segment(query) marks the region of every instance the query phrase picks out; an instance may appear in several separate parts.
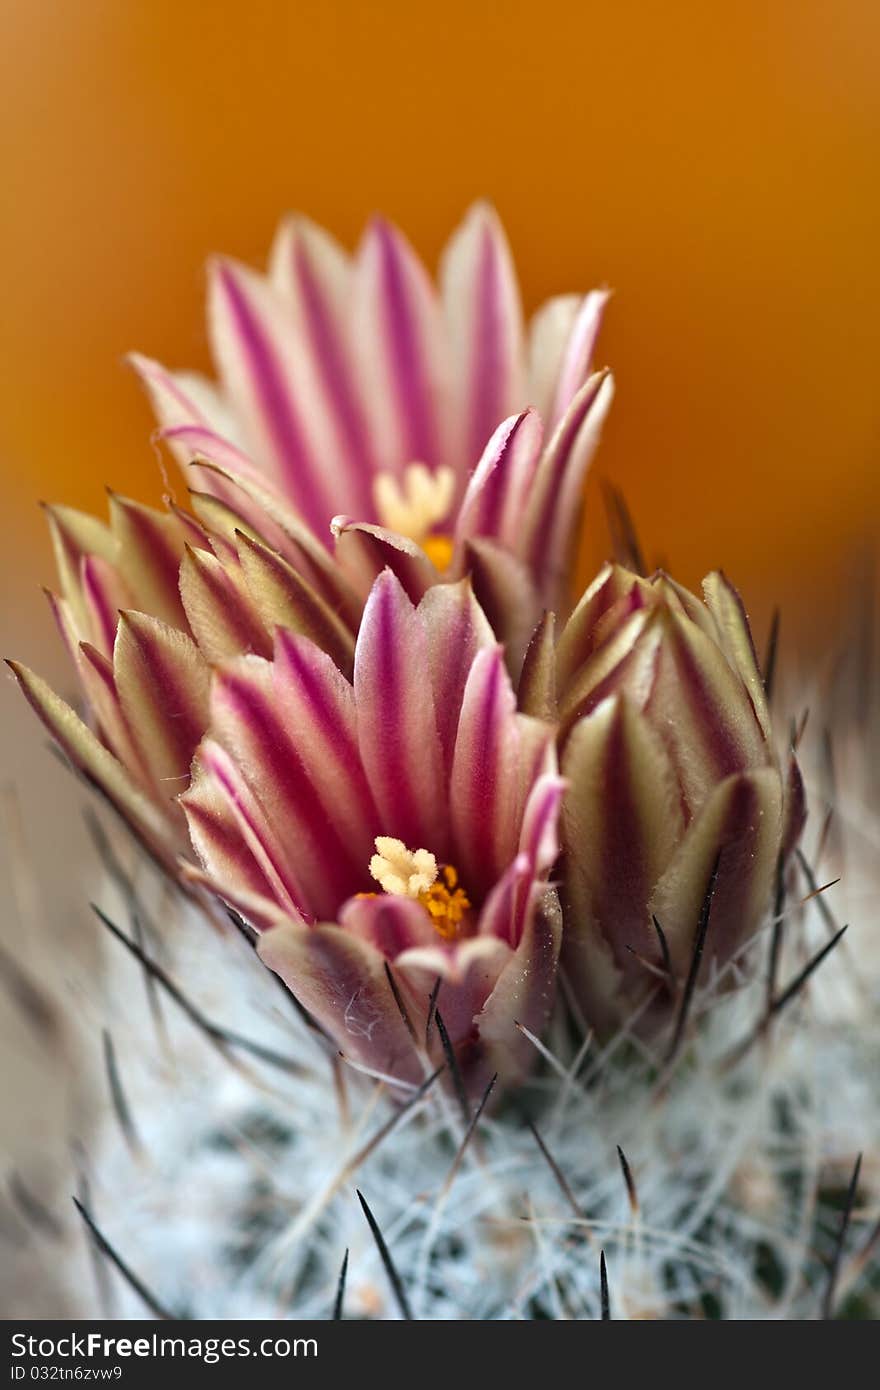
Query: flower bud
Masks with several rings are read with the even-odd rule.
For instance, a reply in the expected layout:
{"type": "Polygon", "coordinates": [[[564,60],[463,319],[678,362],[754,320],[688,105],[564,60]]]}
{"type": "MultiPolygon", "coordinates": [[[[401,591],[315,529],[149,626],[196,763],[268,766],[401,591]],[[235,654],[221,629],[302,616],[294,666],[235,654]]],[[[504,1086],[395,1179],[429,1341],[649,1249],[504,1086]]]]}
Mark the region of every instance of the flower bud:
{"type": "Polygon", "coordinates": [[[691,963],[698,923],[717,866],[700,979],[710,979],[754,932],[771,902],[777,868],[798,837],[804,814],[800,778],[793,758],[785,780],[773,745],[770,715],[744,609],[737,593],[720,572],[705,578],[703,602],[660,572],[648,581],[617,566],[607,566],[587,591],[561,636],[557,656],[563,773],[570,784],[563,810],[566,966],[578,1001],[590,1023],[606,1032],[638,1013],[641,1029],[658,1027],[674,1008],[691,963]]]}

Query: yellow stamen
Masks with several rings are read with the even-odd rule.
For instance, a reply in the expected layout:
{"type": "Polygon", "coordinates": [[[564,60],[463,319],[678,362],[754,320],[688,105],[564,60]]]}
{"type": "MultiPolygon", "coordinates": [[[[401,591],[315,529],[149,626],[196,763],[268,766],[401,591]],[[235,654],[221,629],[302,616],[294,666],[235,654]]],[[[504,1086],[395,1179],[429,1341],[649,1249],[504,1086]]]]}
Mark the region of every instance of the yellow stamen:
{"type": "Polygon", "coordinates": [[[453,558],[454,542],[451,536],[443,534],[434,534],[427,537],[421,542],[422,548],[439,572],[444,573],[449,567],[453,558]]]}
{"type": "Polygon", "coordinates": [[[456,479],[454,469],[443,465],[432,472],[424,463],[416,462],[406,466],[400,474],[381,472],[375,478],[373,484],[373,496],[380,524],[421,544],[428,538],[435,527],[448,517],[454,499],[456,479]]]}
{"type": "Polygon", "coordinates": [[[435,929],[444,939],[453,939],[458,935],[471,904],[463,888],[459,886],[458,873],[452,865],[443,865],[438,869],[436,857],[425,849],[410,850],[397,838],[380,836],[375,839],[376,851],[370,862],[370,873],[388,894],[413,898],[425,908],[435,929]]]}

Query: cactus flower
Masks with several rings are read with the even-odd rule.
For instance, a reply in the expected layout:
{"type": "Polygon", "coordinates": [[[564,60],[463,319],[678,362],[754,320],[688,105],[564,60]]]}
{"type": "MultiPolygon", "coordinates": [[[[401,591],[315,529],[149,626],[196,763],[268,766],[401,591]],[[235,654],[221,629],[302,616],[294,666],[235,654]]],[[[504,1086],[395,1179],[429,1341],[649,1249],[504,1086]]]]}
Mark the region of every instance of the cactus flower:
{"type": "Polygon", "coordinates": [[[569,784],[563,814],[566,968],[586,1017],[603,1032],[624,1021],[644,1004],[644,1026],[661,1023],[689,970],[697,925],[716,861],[718,867],[700,978],[709,979],[754,932],[772,901],[777,866],[798,836],[804,812],[799,775],[793,760],[785,775],[774,748],[770,715],[746,617],[739,595],[720,572],[705,579],[703,602],[661,573],[645,580],[616,566],[607,566],[589,588],[562,633],[557,650],[558,707],[562,744],[562,770],[569,784]],[[671,977],[664,985],[648,967],[665,970],[664,953],[654,918],[666,939],[671,977]]]}
{"type": "Polygon", "coordinates": [[[200,485],[222,498],[260,529],[265,512],[291,514],[325,547],[334,549],[342,568],[356,576],[364,594],[383,567],[393,568],[414,600],[432,583],[472,572],[476,591],[498,629],[510,624],[522,638],[524,593],[529,589],[532,626],[543,608],[566,604],[567,565],[578,519],[582,483],[612,397],[608,373],[591,373],[591,363],[607,297],[604,291],[556,297],[540,309],[527,335],[510,251],[494,211],[482,204],[473,208],[443,254],[438,290],[400,232],[379,218],[371,223],[353,260],[323,231],[300,217],[282,225],[265,276],[225,258],[212,263],[209,278],[208,328],[219,379],[217,387],[190,374],[174,374],[142,356],[132,359],[152,399],[162,434],[182,463],[199,462],[200,485]]]}
{"type": "MultiPolygon", "coordinates": [[[[434,587],[415,608],[394,575],[386,571],[373,586],[358,635],[351,684],[314,642],[279,629],[272,661],[248,655],[218,667],[212,682],[209,733],[197,752],[192,783],[181,799],[203,870],[191,872],[260,930],[260,956],[278,973],[349,1058],[410,1084],[423,1077],[431,993],[439,980],[436,1004],[468,1085],[481,1086],[494,1071],[510,1082],[527,1066],[530,1051],[513,1023],[541,1030],[551,1005],[561,930],[546,880],[558,851],[556,828],[561,794],[552,727],[519,713],[500,650],[467,582],[434,587]]],[[[434,1029],[430,1055],[442,1058],[434,1029]]]]}

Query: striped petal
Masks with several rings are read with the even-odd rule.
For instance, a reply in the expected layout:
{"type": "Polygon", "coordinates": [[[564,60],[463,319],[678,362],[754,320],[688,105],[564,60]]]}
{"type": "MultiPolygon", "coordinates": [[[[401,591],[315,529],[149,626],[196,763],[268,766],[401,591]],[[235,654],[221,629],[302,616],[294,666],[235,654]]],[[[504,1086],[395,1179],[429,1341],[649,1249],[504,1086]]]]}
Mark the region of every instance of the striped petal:
{"type": "Polygon", "coordinates": [[[261,903],[259,926],[281,913],[299,918],[310,915],[307,894],[291,862],[286,833],[281,833],[235,760],[214,739],[205,739],[198,749],[191,787],[179,798],[187,818],[193,845],[207,870],[213,888],[234,905],[255,898],[261,903]]]}
{"type": "Polygon", "coordinates": [[[439,938],[424,907],[414,899],[379,893],[358,895],[345,903],[339,914],[339,924],[356,937],[374,946],[389,962],[393,962],[405,951],[423,947],[432,949],[438,945],[439,938]]]}
{"type": "Polygon", "coordinates": [[[353,314],[353,340],[356,348],[376,467],[394,472],[416,460],[435,468],[447,460],[444,423],[447,389],[444,377],[444,331],[434,288],[424,268],[400,232],[378,217],[370,225],[359,250],[355,271],[353,314]]]}
{"type": "Polygon", "coordinates": [[[751,935],[771,901],[782,834],[782,788],[776,769],[765,768],[728,777],[714,788],[652,894],[650,908],[663,925],[676,973],[682,979],[688,967],[696,928],[715,859],[722,850],[704,954],[703,974],[727,960],[739,944],[751,935]]]}
{"type": "Polygon", "coordinates": [[[360,759],[358,741],[358,723],[354,692],[330,656],[304,638],[279,630],[277,634],[272,677],[274,692],[288,738],[324,807],[328,808],[361,871],[364,888],[370,884],[368,865],[374,850],[374,838],[382,826],[360,759]]]}
{"type": "Polygon", "coordinates": [[[344,675],[350,677],[353,669],[354,639],[351,631],[334,610],[306,580],[274,550],[239,532],[236,538],[241,569],[253,603],[266,630],[270,632],[279,625],[309,639],[329,655],[344,675]]]}
{"type": "Polygon", "coordinates": [[[558,426],[538,466],[521,532],[521,554],[536,575],[540,577],[550,607],[569,573],[585,475],[597,446],[613,395],[613,382],[610,373],[604,372],[592,376],[574,398],[558,426]]]}
{"type": "Polygon", "coordinates": [[[742,600],[738,592],[721,571],[715,571],[703,580],[703,591],[707,608],[714,618],[720,635],[721,646],[732,668],[737,671],[746,687],[757,719],[766,738],[772,738],[771,721],[762,677],[759,668],[748,620],[742,600]]]}
{"type": "Polygon", "coordinates": [[[112,661],[88,643],[82,642],[77,652],[77,669],[85,694],[103,740],[138,784],[152,796],[161,797],[163,793],[150,774],[122,709],[114,677],[112,661]]]}
{"type": "Polygon", "coordinates": [[[535,313],[529,325],[528,336],[528,400],[551,428],[558,422],[553,418],[559,380],[567,347],[585,297],[578,294],[565,294],[550,298],[535,313]]]}
{"type": "Polygon", "coordinates": [[[92,618],[82,589],[82,563],[88,556],[95,556],[112,566],[117,558],[118,544],[108,526],[94,517],[67,507],[46,505],[43,509],[48,523],[56,567],[58,572],[62,596],[69,607],[70,616],[79,638],[93,638],[92,618]]]}
{"type": "Polygon", "coordinates": [[[149,770],[170,800],[183,791],[188,783],[193,754],[208,725],[209,668],[190,637],[148,615],[127,610],[120,615],[113,660],[114,679],[122,710],[149,770]]]}
{"type": "Polygon", "coordinates": [[[396,577],[387,570],[376,581],[366,605],[355,654],[354,687],[358,713],[358,733],[361,756],[383,823],[383,833],[401,839],[407,846],[428,848],[440,859],[446,858],[445,785],[433,695],[426,677],[431,665],[425,627],[396,577]]]}
{"type": "Polygon", "coordinates": [[[500,647],[479,651],[472,665],[463,696],[453,758],[450,791],[450,814],[455,846],[454,861],[472,892],[477,884],[485,888],[499,880],[516,854],[521,807],[520,792],[521,739],[515,713],[516,703],[500,647]]]}
{"type": "Polygon", "coordinates": [[[356,627],[360,619],[362,603],[358,594],[330,553],[328,547],[332,539],[329,524],[326,529],[327,545],[323,544],[280,497],[270,489],[255,482],[248,476],[231,474],[205,461],[200,461],[196,466],[201,473],[219,478],[231,487],[233,496],[240,498],[240,507],[225,501],[211,508],[200,494],[193,501],[194,511],[209,524],[211,515],[221,505],[228,520],[234,509],[241,519],[232,529],[239,529],[277,550],[318,592],[351,627],[356,627]]]}
{"type": "Polygon", "coordinates": [[[453,584],[438,584],[429,589],[419,604],[418,613],[429,636],[428,650],[431,678],[443,766],[451,767],[462,701],[467,680],[477,652],[494,646],[496,640],[489,623],[474,595],[470,581],[465,579],[453,584]]]}
{"type": "Polygon", "coordinates": [[[468,466],[479,458],[499,420],[526,404],[524,333],[520,296],[510,249],[497,215],[491,207],[481,203],[473,207],[451,240],[442,259],[440,277],[452,358],[456,365],[453,409],[461,430],[455,448],[468,466]]]}
{"type": "Polygon", "coordinates": [[[517,1022],[538,1036],[543,1033],[553,1007],[562,931],[562,916],[555,892],[547,891],[531,910],[517,948],[507,961],[475,1022],[481,1045],[480,1071],[473,1080],[476,1090],[495,1072],[507,1086],[522,1081],[533,1069],[536,1058],[534,1046],[516,1027],[517,1022]]]}
{"type": "Polygon", "coordinates": [[[684,828],[679,792],[672,766],[660,739],[632,701],[623,695],[606,701],[577,724],[566,746],[561,769],[570,786],[562,810],[567,910],[566,961],[579,997],[592,1023],[607,1027],[617,989],[625,989],[634,1004],[654,982],[632,951],[653,960],[659,952],[648,906],[653,890],[672,859],[684,828]]]}
{"type": "Polygon", "coordinates": [[[412,1085],[422,1080],[421,1064],[389,983],[384,956],[375,947],[336,925],[302,926],[293,922],[280,925],[262,935],[257,949],[264,962],[282,978],[290,990],[344,1052],[346,1057],[412,1085]]]}
{"type": "Polygon", "coordinates": [[[93,786],[106,796],[123,818],[156,855],[167,859],[176,850],[176,836],[167,819],[142,792],[116,757],[106,749],[69,706],[54,693],[44,680],[19,663],[9,661],[9,665],[29,703],[69,760],[93,786]]]}
{"type": "Polygon", "coordinates": [[[720,779],[745,768],[766,766],[770,754],[746,688],[733,674],[721,649],[697,625],[664,606],[654,612],[655,625],[663,637],[657,648],[656,672],[647,709],[656,728],[662,729],[666,745],[674,761],[686,803],[693,809],[701,806],[720,779]]]}
{"type": "Polygon", "coordinates": [[[379,574],[386,568],[395,574],[407,595],[413,602],[417,602],[428,589],[440,579],[439,573],[422,548],[406,537],[376,525],[360,522],[344,516],[333,518],[332,529],[336,542],[337,557],[347,572],[354,576],[362,589],[368,589],[379,574]]]}
{"type": "Polygon", "coordinates": [[[555,615],[548,611],[543,616],[532,636],[525,654],[517,692],[518,705],[525,714],[549,722],[555,722],[558,716],[555,630],[555,615]]]}
{"type": "Polygon", "coordinates": [[[553,405],[548,422],[552,429],[562,419],[577,394],[587,380],[591,372],[596,344],[610,292],[603,291],[592,291],[583,297],[569,334],[559,366],[553,405]]]}
{"type": "Polygon", "coordinates": [[[209,552],[188,546],[180,568],[180,593],[189,626],[206,660],[213,665],[250,651],[265,657],[271,654],[271,643],[267,630],[242,579],[209,552]]]}
{"type": "Polygon", "coordinates": [[[116,566],[96,555],[83,556],[81,564],[80,585],[82,596],[89,619],[89,628],[94,645],[108,658],[112,653],[118,624],[119,610],[130,605],[132,601],[131,591],[122,578],[116,566]]]}
{"type": "Polygon", "coordinates": [[[251,455],[259,461],[317,536],[323,534],[339,503],[339,482],[331,465],[337,453],[333,427],[320,407],[312,367],[304,346],[298,341],[288,312],[265,280],[247,267],[221,260],[212,267],[209,285],[209,321],[213,351],[223,383],[244,424],[251,455]]]}
{"type": "Polygon", "coordinates": [[[271,255],[270,276],[291,315],[294,331],[305,345],[315,373],[315,383],[323,408],[332,421],[337,434],[341,468],[345,474],[339,490],[347,505],[364,515],[371,502],[370,488],[373,465],[362,403],[360,399],[348,331],[348,315],[353,273],[349,258],[324,230],[302,217],[289,218],[280,229],[271,255]]]}
{"type": "Polygon", "coordinates": [[[487,538],[474,538],[466,543],[464,550],[464,565],[473,585],[475,595],[499,641],[503,642],[509,671],[518,677],[529,642],[542,613],[542,603],[528,569],[517,557],[487,538]]]}
{"type": "Polygon", "coordinates": [[[458,545],[475,535],[495,538],[512,548],[516,545],[539,458],[543,431],[540,419],[532,410],[505,420],[494,431],[471,478],[459,513],[455,534],[458,545]]]}
{"type": "Polygon", "coordinates": [[[111,529],[118,544],[117,568],[141,608],[170,625],[186,629],[186,618],[179,594],[179,571],[186,537],[180,519],[171,513],[158,511],[110,492],[109,496],[111,529]]]}
{"type": "MultiPolygon", "coordinates": [[[[211,690],[211,733],[245,774],[274,836],[282,837],[302,891],[298,899],[312,919],[334,915],[341,900],[364,888],[370,849],[363,836],[378,833],[374,827],[360,827],[360,839],[352,842],[345,833],[347,814],[328,800],[338,762],[332,713],[304,710],[309,690],[296,694],[290,669],[277,674],[271,664],[254,657],[242,657],[217,671],[211,690]],[[309,748],[300,745],[294,734],[306,724],[312,741],[309,748]],[[309,775],[324,757],[328,767],[324,778],[309,775]]],[[[335,698],[337,711],[342,705],[338,687],[332,692],[327,688],[329,660],[325,658],[323,699],[335,698]]]]}
{"type": "MultiPolygon", "coordinates": [[[[510,948],[497,937],[487,935],[469,939],[448,948],[443,945],[416,947],[402,953],[395,962],[395,976],[406,983],[410,994],[426,1002],[440,980],[436,1001],[468,1090],[474,1095],[483,1089],[485,1082],[479,1069],[480,1051],[476,1020],[512,955],[510,948]]],[[[443,1053],[434,1027],[432,1040],[434,1058],[442,1061],[443,1053]]]]}

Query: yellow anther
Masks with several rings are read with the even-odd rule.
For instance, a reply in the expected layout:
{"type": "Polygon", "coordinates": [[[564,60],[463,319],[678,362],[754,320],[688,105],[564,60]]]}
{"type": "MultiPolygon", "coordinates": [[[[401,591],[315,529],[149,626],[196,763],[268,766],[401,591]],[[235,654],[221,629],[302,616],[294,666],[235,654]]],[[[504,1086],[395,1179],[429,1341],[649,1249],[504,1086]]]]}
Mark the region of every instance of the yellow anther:
{"type": "Polygon", "coordinates": [[[377,514],[382,525],[422,545],[434,527],[448,517],[455,495],[456,476],[452,468],[444,466],[432,471],[423,463],[408,464],[399,475],[388,472],[379,473],[374,479],[373,493],[377,514]]]}
{"type": "MultiPolygon", "coordinates": [[[[410,850],[397,838],[380,836],[375,839],[376,852],[370,860],[370,872],[387,894],[409,897],[419,902],[428,913],[434,927],[444,939],[455,939],[472,904],[459,884],[458,872],[452,865],[443,865],[439,870],[435,856],[425,849],[410,850]]],[[[374,895],[360,894],[365,897],[374,895]]]]}
{"type": "Polygon", "coordinates": [[[451,536],[444,534],[434,534],[426,537],[421,543],[422,548],[435,567],[440,573],[444,573],[450,566],[454,551],[454,542],[451,536]]]}

